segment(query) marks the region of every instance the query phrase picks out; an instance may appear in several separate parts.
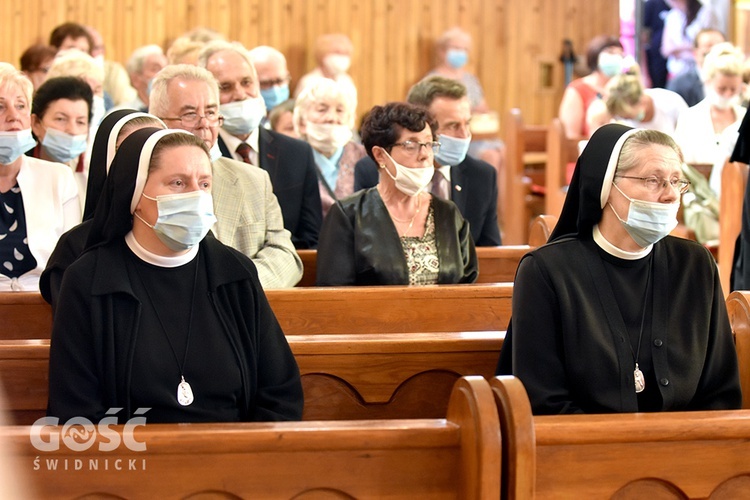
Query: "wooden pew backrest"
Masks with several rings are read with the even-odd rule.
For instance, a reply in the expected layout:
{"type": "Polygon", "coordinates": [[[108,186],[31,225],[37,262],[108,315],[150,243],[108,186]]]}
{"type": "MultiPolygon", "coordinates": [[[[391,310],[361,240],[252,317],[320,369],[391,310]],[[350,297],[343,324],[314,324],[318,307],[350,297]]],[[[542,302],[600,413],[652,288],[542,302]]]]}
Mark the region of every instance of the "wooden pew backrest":
{"type": "Polygon", "coordinates": [[[548,215],[540,215],[534,218],[531,223],[529,233],[529,247],[538,247],[546,244],[558,221],[558,217],[554,215],[548,215]]]}
{"type": "Polygon", "coordinates": [[[551,122],[547,136],[547,157],[545,201],[545,214],[559,217],[567,193],[568,177],[568,164],[577,162],[578,155],[578,141],[567,138],[562,123],[559,118],[554,118],[551,122]]]}
{"type": "MultiPolygon", "coordinates": [[[[288,340],[300,369],[305,401],[303,420],[342,420],[388,418],[438,418],[445,415],[450,393],[457,379],[469,375],[478,375],[488,379],[493,377],[505,332],[445,332],[441,333],[321,335],[288,336],[288,340]]],[[[5,385],[6,409],[15,424],[31,424],[45,414],[47,404],[49,340],[0,341],[0,379],[5,385]]]]}
{"type": "MultiPolygon", "coordinates": [[[[29,426],[8,426],[0,428],[0,437],[18,450],[11,460],[32,480],[40,498],[79,498],[90,495],[120,498],[203,498],[210,494],[212,498],[421,498],[427,497],[481,499],[500,497],[500,437],[497,416],[488,382],[476,376],[456,382],[445,419],[223,424],[146,424],[135,428],[134,439],[147,447],[142,451],[132,451],[122,444],[114,451],[99,451],[98,442],[86,450],[71,452],[62,441],[58,450],[41,452],[31,445],[29,426]],[[33,467],[38,456],[38,469],[33,467]]],[[[46,427],[40,436],[46,441],[59,434],[62,427],[46,427]]],[[[110,430],[122,436],[123,426],[112,426],[110,430]]]]}
{"type": "Polygon", "coordinates": [[[397,333],[504,330],[510,318],[513,283],[491,284],[436,285],[414,287],[402,286],[344,287],[297,288],[286,290],[269,290],[265,293],[286,335],[357,333],[397,333]]]}
{"type": "MultiPolygon", "coordinates": [[[[522,256],[530,249],[528,245],[505,245],[507,246],[476,247],[479,271],[476,283],[489,283],[512,282],[519,262],[522,256]]],[[[304,268],[303,277],[296,287],[314,287],[316,283],[316,250],[297,250],[303,264],[304,268]]]]}
{"type": "Polygon", "coordinates": [[[742,225],[742,211],[748,176],[748,164],[727,161],[722,169],[719,226],[719,243],[718,256],[719,270],[722,288],[726,298],[730,292],[730,279],[732,270],[735,246],[736,240],[740,233],[742,225]]]}
{"type": "MultiPolygon", "coordinates": [[[[712,494],[719,498],[738,498],[746,496],[750,482],[750,412],[746,410],[582,415],[531,416],[526,393],[513,386],[505,377],[497,377],[490,382],[498,403],[499,418],[516,424],[501,427],[522,433],[515,437],[503,434],[503,442],[515,440],[518,449],[527,452],[516,465],[517,484],[526,481],[534,475],[534,496],[542,498],[707,498],[712,494]],[[534,460],[528,460],[528,442],[532,435],[527,420],[531,418],[535,443],[534,460]]],[[[504,479],[504,498],[513,483],[504,479]]]]}
{"type": "Polygon", "coordinates": [[[1,292],[0,297],[0,339],[50,338],[52,323],[52,311],[50,305],[45,302],[40,293],[36,292],[1,292]],[[29,338],[30,334],[37,335],[29,338]]]}
{"type": "MultiPolygon", "coordinates": [[[[522,118],[521,109],[513,108],[508,113],[504,124],[506,148],[506,166],[505,199],[500,201],[504,204],[503,213],[503,239],[506,244],[522,244],[528,241],[528,225],[531,219],[531,210],[526,196],[530,196],[530,180],[527,176],[526,164],[546,164],[546,146],[547,126],[525,125],[522,118]]],[[[537,179],[540,184],[545,184],[543,180],[537,179]]],[[[544,171],[542,167],[542,176],[544,171]]]]}
{"type": "Polygon", "coordinates": [[[740,380],[743,397],[743,409],[750,409],[750,291],[736,291],[731,293],[727,299],[727,309],[735,342],[739,364],[740,380]]]}
{"type": "MultiPolygon", "coordinates": [[[[436,285],[415,287],[403,286],[347,287],[316,287],[266,291],[266,295],[286,335],[352,333],[398,333],[505,330],[510,317],[513,283],[496,283],[491,284],[436,285]]],[[[38,293],[0,293],[0,339],[38,339],[51,338],[51,309],[38,293]]],[[[512,251],[509,260],[519,259],[525,250],[521,248],[512,251]]]]}

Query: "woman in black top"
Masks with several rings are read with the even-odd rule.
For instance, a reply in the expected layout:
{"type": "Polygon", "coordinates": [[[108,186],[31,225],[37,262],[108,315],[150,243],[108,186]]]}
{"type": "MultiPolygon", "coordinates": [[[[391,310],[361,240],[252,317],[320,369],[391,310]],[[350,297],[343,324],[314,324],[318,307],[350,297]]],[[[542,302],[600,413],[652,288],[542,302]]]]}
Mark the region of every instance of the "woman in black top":
{"type": "Polygon", "coordinates": [[[727,409],[741,407],[737,357],[715,262],[707,250],[695,242],[666,235],[675,227],[680,195],[690,184],[681,177],[682,154],[670,136],[657,131],[633,129],[612,123],[597,130],[578,161],[560,218],[548,244],[526,255],[519,265],[514,287],[512,329],[509,325],[498,369],[499,373],[513,373],[524,383],[535,414],[727,409]]]}
{"type": "Polygon", "coordinates": [[[208,152],[202,140],[182,131],[147,128],[136,131],[125,140],[116,155],[95,214],[84,254],[65,271],[53,329],[50,356],[49,414],[64,420],[79,415],[97,422],[111,408],[125,408],[116,415],[124,422],[139,408],[149,408],[146,418],[151,422],[295,420],[301,418],[303,399],[298,367],[258,281],[256,268],[248,258],[217,241],[208,231],[215,221],[210,193],[211,169],[208,152]]]}

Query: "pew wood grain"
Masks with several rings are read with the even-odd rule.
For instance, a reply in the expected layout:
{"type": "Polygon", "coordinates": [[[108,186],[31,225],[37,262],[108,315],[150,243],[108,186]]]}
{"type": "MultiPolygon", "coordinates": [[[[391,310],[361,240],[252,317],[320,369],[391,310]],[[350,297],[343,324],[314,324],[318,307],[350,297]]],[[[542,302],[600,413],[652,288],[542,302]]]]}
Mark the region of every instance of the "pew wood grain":
{"type": "Polygon", "coordinates": [[[742,212],[748,176],[748,164],[727,161],[722,170],[721,188],[722,194],[720,199],[719,220],[719,239],[718,258],[720,279],[725,298],[731,293],[730,280],[734,259],[735,244],[742,227],[742,212]]]}
{"type": "MultiPolygon", "coordinates": [[[[504,331],[482,332],[443,332],[439,333],[320,335],[289,336],[288,340],[300,369],[305,401],[303,420],[341,420],[387,418],[437,418],[445,415],[452,387],[461,376],[478,375],[488,379],[493,376],[504,337],[504,331]]],[[[6,410],[16,424],[31,424],[45,414],[47,404],[49,340],[0,340],[0,381],[4,382],[6,410]]]]}
{"type": "MultiPolygon", "coordinates": [[[[463,498],[476,500],[500,497],[500,437],[497,416],[488,382],[480,377],[468,377],[456,382],[445,417],[436,419],[226,424],[148,424],[134,428],[134,439],[147,447],[142,451],[131,451],[123,444],[113,451],[99,451],[100,433],[93,447],[74,453],[64,446],[55,451],[39,451],[30,444],[30,428],[25,426],[0,427],[0,437],[17,450],[11,461],[26,473],[39,498],[159,498],[168,499],[201,498],[388,498],[401,499],[424,498],[463,498]],[[116,470],[116,460],[120,460],[125,470],[116,470]],[[34,470],[34,460],[38,457],[39,468],[34,470]],[[49,469],[56,460],[57,470],[49,469]],[[81,470],[74,470],[78,462],[81,470]]],[[[42,429],[42,440],[61,435],[62,427],[50,426],[42,429]]],[[[123,426],[112,426],[110,430],[122,436],[123,426]]]]}
{"type": "Polygon", "coordinates": [[[735,341],[739,365],[740,381],[743,397],[743,409],[750,409],[750,291],[736,291],[731,293],[727,299],[727,309],[735,341]]]}
{"type": "Polygon", "coordinates": [[[501,426],[508,433],[502,435],[503,445],[523,452],[515,468],[503,466],[517,473],[514,481],[505,475],[503,482],[503,498],[511,498],[512,486],[523,485],[528,498],[703,498],[740,498],[746,495],[750,482],[750,410],[582,415],[531,416],[527,395],[520,381],[512,377],[496,377],[490,382],[498,404],[499,418],[515,424],[501,426]],[[533,493],[528,493],[530,481],[534,481],[533,493]]]}

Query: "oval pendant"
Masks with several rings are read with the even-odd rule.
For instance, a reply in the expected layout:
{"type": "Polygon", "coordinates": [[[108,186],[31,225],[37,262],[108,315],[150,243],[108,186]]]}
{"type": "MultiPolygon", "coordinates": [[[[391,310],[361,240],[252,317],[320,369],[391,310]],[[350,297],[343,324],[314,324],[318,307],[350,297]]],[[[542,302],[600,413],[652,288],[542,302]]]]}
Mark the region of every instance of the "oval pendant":
{"type": "Polygon", "coordinates": [[[635,386],[635,392],[638,393],[642,392],[645,388],[645,378],[642,372],[639,368],[636,362],[634,374],[635,386]]]}
{"type": "Polygon", "coordinates": [[[185,406],[189,406],[194,400],[194,396],[190,384],[185,381],[184,377],[181,377],[181,381],[177,389],[177,400],[180,405],[185,406]]]}

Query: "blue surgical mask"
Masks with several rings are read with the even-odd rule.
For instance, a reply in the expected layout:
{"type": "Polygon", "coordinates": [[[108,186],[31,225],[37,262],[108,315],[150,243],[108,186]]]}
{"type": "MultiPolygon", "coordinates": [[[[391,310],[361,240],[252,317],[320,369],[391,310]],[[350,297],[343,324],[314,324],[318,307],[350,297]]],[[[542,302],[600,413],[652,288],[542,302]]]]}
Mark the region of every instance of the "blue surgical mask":
{"type": "Polygon", "coordinates": [[[137,213],[133,214],[155,231],[157,236],[165,246],[176,252],[190,249],[201,241],[216,222],[216,218],[213,211],[213,203],[211,194],[203,190],[191,191],[193,192],[165,195],[160,195],[155,198],[143,194],[144,198],[157,202],[158,217],[156,223],[152,225],[145,221],[137,213]]]}
{"type": "Polygon", "coordinates": [[[47,128],[44,136],[42,140],[42,146],[46,152],[54,161],[66,163],[76,158],[84,152],[87,147],[87,134],[73,135],[67,133],[53,128],[47,128]]]}
{"type": "Polygon", "coordinates": [[[441,134],[439,138],[440,146],[439,150],[435,155],[435,160],[442,166],[454,166],[459,164],[464,161],[470,145],[471,137],[465,138],[457,138],[441,134]]]}
{"type": "Polygon", "coordinates": [[[669,234],[678,225],[677,214],[680,207],[680,202],[668,204],[633,199],[624,194],[617,185],[613,185],[630,203],[627,220],[623,220],[609,203],[610,207],[631,237],[640,247],[645,248],[659,241],[669,234]]]}
{"type": "Polygon", "coordinates": [[[271,111],[275,107],[289,99],[290,92],[288,83],[281,85],[277,85],[267,89],[261,89],[260,92],[263,98],[267,111],[271,111]]]}
{"type": "Polygon", "coordinates": [[[31,128],[19,131],[0,132],[0,164],[4,165],[8,165],[12,163],[27,151],[33,148],[37,143],[32,137],[31,128]]]}
{"type": "Polygon", "coordinates": [[[447,63],[454,69],[459,69],[463,67],[467,64],[468,60],[468,51],[461,49],[449,49],[447,52],[446,59],[447,63]]]}
{"type": "Polygon", "coordinates": [[[599,71],[606,76],[610,78],[622,72],[623,65],[623,55],[606,52],[601,52],[598,57],[597,64],[599,71]]]}
{"type": "Polygon", "coordinates": [[[219,111],[224,118],[223,129],[233,135],[245,135],[250,133],[258,127],[261,121],[266,114],[266,109],[263,97],[259,96],[255,98],[249,98],[242,100],[220,105],[219,111]]]}

